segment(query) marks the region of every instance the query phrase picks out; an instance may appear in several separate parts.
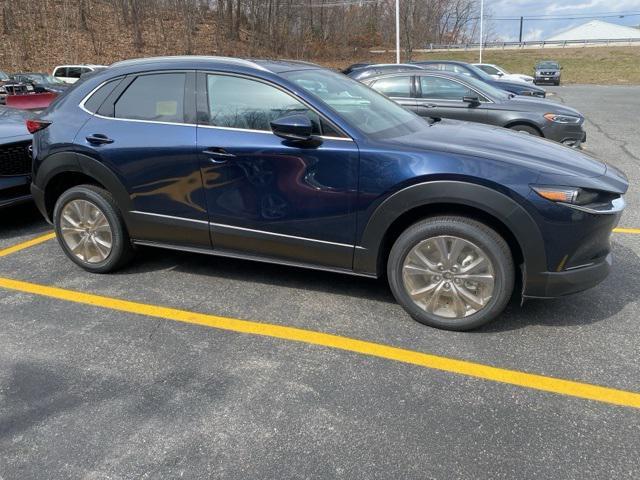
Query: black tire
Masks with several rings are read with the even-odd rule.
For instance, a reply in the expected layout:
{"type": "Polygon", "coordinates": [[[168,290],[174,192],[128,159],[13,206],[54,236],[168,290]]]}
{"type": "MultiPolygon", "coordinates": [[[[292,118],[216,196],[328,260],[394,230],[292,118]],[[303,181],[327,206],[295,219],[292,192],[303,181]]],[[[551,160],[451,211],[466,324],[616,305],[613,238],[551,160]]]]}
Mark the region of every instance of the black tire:
{"type": "Polygon", "coordinates": [[[522,124],[517,124],[509,127],[512,130],[540,137],[541,133],[535,128],[531,126],[522,124]]]}
{"type": "Polygon", "coordinates": [[[387,264],[387,274],[390,287],[397,301],[414,319],[423,324],[442,329],[464,331],[476,328],[493,320],[503,311],[510,299],[514,288],[515,276],[515,267],[509,246],[500,235],[483,223],[461,216],[438,216],[425,219],[411,226],[401,234],[392,247],[387,264]],[[466,316],[458,318],[448,318],[430,313],[415,303],[405,288],[403,270],[404,261],[413,248],[424,240],[442,235],[457,237],[472,243],[481,249],[491,262],[495,276],[492,295],[483,308],[466,316]]]}
{"type": "Polygon", "coordinates": [[[67,190],[58,198],[54,210],[53,218],[57,239],[65,254],[75,263],[87,271],[94,273],[109,273],[123,267],[133,258],[134,249],[132,245],[121,213],[112,196],[108,191],[93,185],[80,185],[67,190]],[[112,241],[111,251],[103,261],[92,263],[84,261],[73,254],[63,237],[61,227],[61,215],[64,207],[74,200],[85,200],[96,206],[106,218],[111,229],[112,241]]]}

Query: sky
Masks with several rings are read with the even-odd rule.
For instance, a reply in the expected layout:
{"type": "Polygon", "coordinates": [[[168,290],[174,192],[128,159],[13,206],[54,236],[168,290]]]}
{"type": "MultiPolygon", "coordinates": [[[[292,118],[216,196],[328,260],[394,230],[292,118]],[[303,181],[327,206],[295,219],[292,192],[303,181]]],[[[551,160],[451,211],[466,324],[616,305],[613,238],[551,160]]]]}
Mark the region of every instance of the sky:
{"type": "MultiPolygon", "coordinates": [[[[584,23],[601,14],[609,14],[613,12],[640,13],[640,0],[484,0],[485,14],[497,17],[525,17],[523,29],[523,40],[527,41],[538,40],[543,40],[554,35],[559,32],[584,23]],[[527,19],[527,16],[542,16],[579,16],[588,18],[553,20],[527,19]]],[[[519,33],[519,20],[507,21],[490,20],[494,33],[504,41],[517,41],[519,33]]],[[[622,18],[598,18],[603,21],[629,26],[640,26],[640,15],[622,18]]]]}

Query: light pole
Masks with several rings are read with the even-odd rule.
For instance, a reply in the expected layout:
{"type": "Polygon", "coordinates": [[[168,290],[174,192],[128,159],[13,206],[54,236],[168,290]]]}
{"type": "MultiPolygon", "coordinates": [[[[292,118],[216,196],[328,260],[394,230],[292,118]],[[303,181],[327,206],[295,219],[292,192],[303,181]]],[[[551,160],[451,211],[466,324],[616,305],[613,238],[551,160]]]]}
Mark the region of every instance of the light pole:
{"type": "Polygon", "coordinates": [[[481,0],[480,17],[480,37],[479,58],[479,63],[482,63],[483,40],[483,22],[484,4],[484,0],[481,0]]]}
{"type": "Polygon", "coordinates": [[[395,22],[396,24],[396,63],[400,65],[400,17],[399,0],[396,0],[395,22]]]}

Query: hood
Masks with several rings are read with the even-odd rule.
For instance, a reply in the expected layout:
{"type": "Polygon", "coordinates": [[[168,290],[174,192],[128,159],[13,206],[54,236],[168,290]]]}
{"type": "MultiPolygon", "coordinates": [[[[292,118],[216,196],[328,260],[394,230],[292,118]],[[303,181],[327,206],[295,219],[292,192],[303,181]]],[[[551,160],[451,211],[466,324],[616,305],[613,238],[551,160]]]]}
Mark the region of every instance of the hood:
{"type": "Polygon", "coordinates": [[[544,113],[553,113],[565,115],[576,116],[583,118],[583,115],[578,110],[549,100],[535,97],[523,96],[516,96],[498,104],[510,110],[521,108],[530,112],[534,110],[544,113]]]}
{"type": "Polygon", "coordinates": [[[7,107],[0,107],[0,143],[5,143],[8,141],[18,141],[24,139],[28,139],[32,136],[28,131],[25,123],[26,119],[30,118],[31,113],[7,107]]]}
{"type": "Polygon", "coordinates": [[[499,88],[505,89],[510,88],[525,88],[531,90],[544,92],[544,89],[531,84],[524,81],[512,80],[506,80],[500,79],[496,80],[494,85],[499,88]]]}
{"type": "Polygon", "coordinates": [[[449,120],[442,120],[429,126],[425,121],[426,129],[420,132],[395,139],[394,143],[409,147],[428,150],[438,150],[461,155],[485,158],[518,165],[543,174],[589,177],[599,177],[606,173],[606,165],[579,151],[552,141],[495,126],[449,120]]]}

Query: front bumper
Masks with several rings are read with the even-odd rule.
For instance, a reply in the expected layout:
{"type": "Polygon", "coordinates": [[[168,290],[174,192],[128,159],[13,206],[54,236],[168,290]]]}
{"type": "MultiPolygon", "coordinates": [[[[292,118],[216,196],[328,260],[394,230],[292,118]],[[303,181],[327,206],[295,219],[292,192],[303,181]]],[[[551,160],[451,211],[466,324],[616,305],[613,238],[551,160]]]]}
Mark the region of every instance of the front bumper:
{"type": "Polygon", "coordinates": [[[544,137],[565,145],[576,148],[586,142],[587,136],[582,124],[563,124],[548,121],[543,127],[542,130],[544,137]]]}

